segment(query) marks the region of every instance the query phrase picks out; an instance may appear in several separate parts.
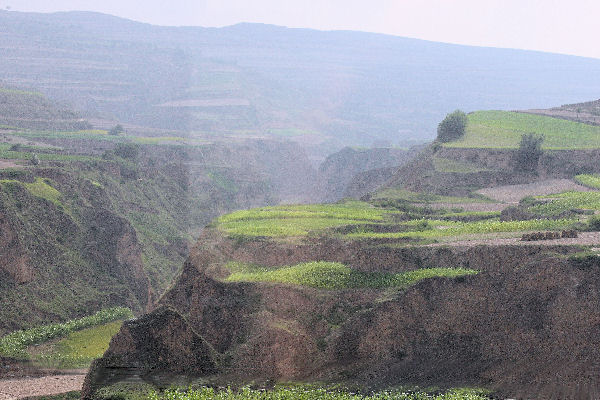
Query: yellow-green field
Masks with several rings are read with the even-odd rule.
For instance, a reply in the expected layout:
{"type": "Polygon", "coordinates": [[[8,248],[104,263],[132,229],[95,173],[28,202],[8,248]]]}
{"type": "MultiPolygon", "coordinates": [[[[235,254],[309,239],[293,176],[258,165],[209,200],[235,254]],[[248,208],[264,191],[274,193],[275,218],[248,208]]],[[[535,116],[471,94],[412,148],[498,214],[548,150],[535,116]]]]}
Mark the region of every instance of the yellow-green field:
{"type": "Polygon", "coordinates": [[[456,277],[475,274],[479,271],[460,268],[426,268],[398,273],[360,272],[340,263],[320,261],[313,261],[290,266],[285,266],[274,268],[268,268],[254,265],[231,262],[225,266],[232,272],[225,280],[231,282],[271,282],[284,283],[307,286],[322,289],[391,288],[404,288],[414,284],[424,279],[436,277],[456,277]]]}
{"type": "Polygon", "coordinates": [[[383,221],[385,216],[389,212],[383,209],[374,207],[367,203],[354,201],[338,204],[312,205],[297,205],[268,207],[239,211],[221,217],[216,221],[219,229],[231,235],[277,237],[285,237],[304,236],[313,231],[345,225],[369,222],[377,223],[383,221]]]}
{"type": "Polygon", "coordinates": [[[478,111],[468,115],[468,122],[465,134],[461,139],[444,144],[445,147],[470,148],[488,148],[511,149],[518,148],[521,139],[521,135],[529,133],[543,134],[545,138],[542,145],[542,149],[589,149],[600,148],[600,127],[551,117],[506,111],[478,111]]]}
{"type": "Polygon", "coordinates": [[[95,359],[101,357],[108,348],[111,339],[119,330],[123,322],[119,320],[71,333],[66,337],[60,340],[40,353],[36,354],[32,357],[34,363],[45,367],[64,368],[85,368],[95,359]]]}

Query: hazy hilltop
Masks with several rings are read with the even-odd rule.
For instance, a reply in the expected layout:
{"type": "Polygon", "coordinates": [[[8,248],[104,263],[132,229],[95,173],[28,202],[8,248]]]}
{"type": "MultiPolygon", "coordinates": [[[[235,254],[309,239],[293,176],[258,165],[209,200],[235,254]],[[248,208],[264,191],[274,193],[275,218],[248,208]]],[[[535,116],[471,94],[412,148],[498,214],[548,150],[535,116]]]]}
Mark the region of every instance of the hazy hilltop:
{"type": "Polygon", "coordinates": [[[436,125],[446,113],[455,109],[509,109],[540,108],[597,98],[600,86],[600,60],[536,52],[451,45],[377,34],[342,31],[329,32],[254,24],[243,24],[222,28],[180,27],[159,27],[101,14],[86,12],[43,14],[1,11],[0,16],[0,78],[11,84],[38,87],[52,97],[72,104],[87,116],[98,116],[130,123],[201,133],[227,133],[245,136],[279,135],[331,149],[345,144],[370,145],[376,140],[386,139],[396,143],[403,138],[433,138],[436,125]]]}

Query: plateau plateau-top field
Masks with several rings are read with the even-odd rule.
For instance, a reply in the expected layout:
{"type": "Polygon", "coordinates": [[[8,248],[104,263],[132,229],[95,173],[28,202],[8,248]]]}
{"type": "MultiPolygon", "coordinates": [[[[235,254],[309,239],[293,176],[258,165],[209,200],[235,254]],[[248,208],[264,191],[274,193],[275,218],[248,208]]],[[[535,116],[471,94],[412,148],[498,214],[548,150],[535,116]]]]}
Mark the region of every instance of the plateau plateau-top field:
{"type": "Polygon", "coordinates": [[[583,149],[593,149],[600,148],[600,126],[596,126],[552,117],[515,112],[499,111],[478,111],[468,115],[468,122],[464,137],[443,145],[447,147],[470,148],[488,148],[511,149],[518,148],[522,135],[528,133],[543,134],[545,138],[542,148],[550,150],[583,149]]]}

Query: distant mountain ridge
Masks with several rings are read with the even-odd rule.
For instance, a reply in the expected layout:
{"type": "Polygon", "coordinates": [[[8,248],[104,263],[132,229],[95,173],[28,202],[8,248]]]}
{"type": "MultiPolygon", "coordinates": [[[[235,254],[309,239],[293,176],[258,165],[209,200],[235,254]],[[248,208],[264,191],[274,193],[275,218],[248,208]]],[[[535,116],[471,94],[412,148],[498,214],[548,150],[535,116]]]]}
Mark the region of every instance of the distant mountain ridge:
{"type": "Polygon", "coordinates": [[[0,11],[0,79],[12,84],[39,87],[52,98],[71,103],[86,116],[97,116],[153,127],[185,130],[197,134],[284,135],[328,149],[339,148],[343,145],[369,145],[382,138],[396,143],[402,138],[433,138],[437,124],[447,112],[454,110],[543,108],[597,98],[600,91],[600,60],[529,51],[461,46],[369,33],[342,31],[329,32],[245,23],[223,28],[179,27],[160,27],[93,12],[70,12],[43,14],[0,11]]]}

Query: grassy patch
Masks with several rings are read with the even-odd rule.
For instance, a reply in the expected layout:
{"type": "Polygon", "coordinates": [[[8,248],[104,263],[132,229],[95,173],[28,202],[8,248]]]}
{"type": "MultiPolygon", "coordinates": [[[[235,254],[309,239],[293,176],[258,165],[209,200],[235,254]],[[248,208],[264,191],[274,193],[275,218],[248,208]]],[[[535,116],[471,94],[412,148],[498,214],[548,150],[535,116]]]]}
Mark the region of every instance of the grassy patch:
{"type": "Polygon", "coordinates": [[[228,192],[232,193],[236,193],[240,190],[236,183],[223,174],[218,171],[210,171],[206,174],[216,186],[228,192]]]}
{"type": "Polygon", "coordinates": [[[375,208],[367,203],[352,201],[340,204],[306,205],[267,207],[249,210],[239,211],[220,217],[217,221],[219,229],[232,235],[241,236],[259,236],[272,237],[305,236],[311,231],[344,225],[365,222],[379,222],[384,220],[385,210],[375,208]]]}
{"type": "Polygon", "coordinates": [[[51,180],[36,177],[34,183],[24,183],[24,185],[29,192],[33,195],[37,197],[42,198],[51,202],[56,205],[60,205],[61,193],[56,189],[49,184],[51,180]]]}
{"type": "Polygon", "coordinates": [[[107,130],[97,129],[85,129],[87,130],[69,131],[56,131],[57,134],[62,135],[107,135],[108,131],[107,130]]]}
{"type": "Polygon", "coordinates": [[[54,188],[48,183],[52,182],[48,179],[36,177],[34,182],[30,183],[26,182],[24,183],[18,180],[8,179],[0,180],[0,184],[12,184],[23,185],[31,195],[44,199],[51,202],[57,206],[63,207],[60,200],[61,194],[58,190],[54,188]]]}
{"type": "Polygon", "coordinates": [[[468,122],[465,135],[459,140],[443,144],[447,147],[472,148],[499,148],[518,149],[522,134],[530,133],[543,134],[545,138],[542,149],[583,149],[600,148],[600,127],[544,116],[502,111],[478,111],[468,115],[468,122]]]}
{"type": "Polygon", "coordinates": [[[67,154],[56,152],[51,152],[55,149],[39,146],[20,146],[17,148],[7,145],[0,145],[0,159],[23,160],[30,160],[34,153],[40,161],[85,161],[100,160],[100,158],[91,156],[67,154]]]}
{"type": "Polygon", "coordinates": [[[486,390],[469,388],[458,388],[434,392],[416,389],[399,389],[363,394],[345,389],[335,388],[325,388],[314,385],[297,385],[295,386],[279,387],[269,390],[251,389],[247,387],[236,390],[230,388],[224,389],[216,389],[205,387],[184,390],[178,389],[169,389],[161,393],[148,389],[136,390],[129,393],[107,389],[102,390],[99,399],[117,398],[125,400],[138,400],[142,399],[155,400],[295,400],[437,400],[484,400],[488,399],[486,390]]]}
{"type": "Polygon", "coordinates": [[[108,348],[111,339],[119,330],[122,324],[122,320],[112,322],[74,332],[69,335],[52,346],[49,350],[33,356],[33,362],[44,367],[67,368],[85,368],[95,359],[101,357],[108,348]]]}
{"type": "Polygon", "coordinates": [[[485,234],[501,232],[516,232],[542,230],[556,230],[568,228],[578,221],[574,219],[561,219],[555,220],[541,219],[521,221],[500,221],[496,219],[490,219],[490,220],[467,222],[440,220],[426,220],[432,229],[424,230],[419,230],[404,232],[381,233],[365,232],[349,233],[345,237],[354,238],[413,238],[430,239],[475,234],[485,234]]]}
{"type": "Polygon", "coordinates": [[[575,176],[575,181],[587,187],[595,189],[600,189],[600,175],[596,174],[583,174],[575,176]]]}
{"type": "Polygon", "coordinates": [[[58,323],[50,324],[26,330],[17,331],[0,338],[0,355],[21,359],[28,359],[29,355],[26,350],[27,346],[44,343],[53,339],[67,336],[73,332],[89,327],[121,319],[132,318],[133,315],[130,309],[121,307],[102,310],[92,315],[62,323],[58,323]]]}
{"type": "Polygon", "coordinates": [[[534,205],[528,207],[528,211],[542,215],[551,216],[558,215],[566,211],[573,210],[587,210],[600,211],[600,192],[593,191],[587,192],[577,192],[571,191],[553,195],[537,196],[539,197],[534,198],[544,202],[541,204],[536,204],[534,199],[534,205]]]}
{"type": "Polygon", "coordinates": [[[286,283],[307,286],[322,289],[378,288],[405,288],[424,279],[435,277],[455,277],[476,274],[478,271],[459,268],[428,268],[393,274],[373,272],[363,272],[352,269],[340,263],[317,261],[276,268],[271,268],[231,262],[226,266],[233,273],[225,280],[231,282],[271,282],[286,283]]]}

